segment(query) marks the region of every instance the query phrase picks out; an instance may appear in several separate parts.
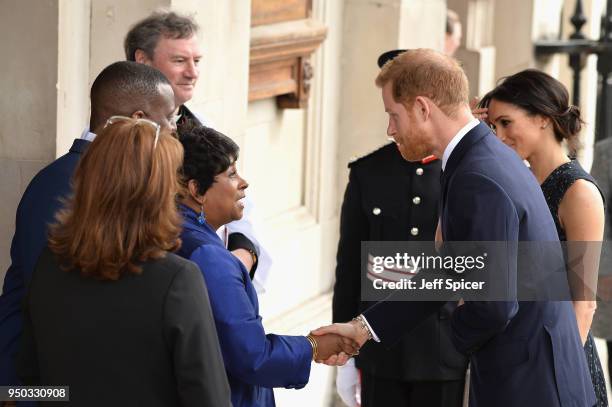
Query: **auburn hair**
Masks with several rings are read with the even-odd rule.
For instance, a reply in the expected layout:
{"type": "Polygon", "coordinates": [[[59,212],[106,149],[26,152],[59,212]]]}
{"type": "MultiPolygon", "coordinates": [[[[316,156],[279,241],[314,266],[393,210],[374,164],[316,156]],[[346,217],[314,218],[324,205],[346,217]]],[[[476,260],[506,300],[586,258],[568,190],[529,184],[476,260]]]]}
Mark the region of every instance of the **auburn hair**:
{"type": "Polygon", "coordinates": [[[64,208],[56,214],[56,223],[50,226],[49,248],[58,256],[63,267],[68,270],[77,269],[86,276],[104,280],[117,280],[124,272],[139,273],[143,270],[138,264],[149,260],[163,257],[167,251],[176,250],[180,245],[179,235],[182,221],[176,206],[176,197],[179,190],[179,170],[182,164],[183,150],[181,143],[168,132],[162,130],[155,146],[156,130],[152,124],[133,119],[124,119],[109,125],[101,131],[80,160],[73,178],[73,195],[66,200],[64,208]]]}
{"type": "Polygon", "coordinates": [[[388,61],[382,68],[375,81],[376,85],[382,89],[387,83],[391,83],[392,94],[395,102],[403,104],[408,107],[412,105],[417,96],[429,97],[448,117],[454,117],[459,107],[467,105],[469,92],[467,76],[457,61],[453,58],[433,50],[427,49],[410,49],[400,54],[393,59],[388,61]]]}

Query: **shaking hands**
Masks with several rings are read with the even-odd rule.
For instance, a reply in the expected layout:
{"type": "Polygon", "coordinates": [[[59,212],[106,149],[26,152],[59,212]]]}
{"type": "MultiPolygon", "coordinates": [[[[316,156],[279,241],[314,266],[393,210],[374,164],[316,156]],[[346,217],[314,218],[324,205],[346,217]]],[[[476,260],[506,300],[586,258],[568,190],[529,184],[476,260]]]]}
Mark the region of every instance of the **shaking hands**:
{"type": "Polygon", "coordinates": [[[307,337],[315,341],[317,350],[316,354],[315,361],[333,366],[338,366],[343,365],[353,356],[357,355],[359,350],[368,339],[371,339],[371,334],[364,321],[358,318],[346,323],[337,323],[316,329],[307,337]]]}

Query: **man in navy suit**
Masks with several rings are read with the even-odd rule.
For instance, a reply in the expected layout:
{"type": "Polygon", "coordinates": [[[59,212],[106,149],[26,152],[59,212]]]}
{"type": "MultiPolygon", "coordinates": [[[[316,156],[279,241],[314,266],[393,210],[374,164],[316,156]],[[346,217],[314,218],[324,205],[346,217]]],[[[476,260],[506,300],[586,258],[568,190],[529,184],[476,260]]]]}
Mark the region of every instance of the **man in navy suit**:
{"type": "MultiPolygon", "coordinates": [[[[556,241],[557,235],[551,215],[536,179],[513,151],[499,141],[486,125],[474,119],[468,105],[468,83],[464,72],[455,60],[432,50],[408,50],[385,65],[375,82],[381,88],[385,109],[389,116],[388,134],[394,138],[402,155],[406,160],[415,161],[432,154],[442,158],[440,230],[444,241],[504,241],[514,245],[521,241],[556,241]]],[[[471,358],[470,406],[593,406],[596,402],[577,328],[575,316],[570,301],[550,301],[530,302],[511,299],[507,301],[468,301],[454,311],[451,320],[454,342],[458,350],[471,358]]],[[[320,329],[314,333],[335,332],[351,337],[361,344],[370,339],[390,343],[415,327],[445,303],[439,302],[416,302],[386,301],[378,303],[350,322],[320,329]]],[[[516,269],[517,259],[511,259],[502,267],[516,269]]]]}
{"type": "Polygon", "coordinates": [[[6,274],[0,301],[0,385],[14,385],[19,383],[15,372],[14,359],[18,346],[18,340],[22,330],[21,304],[37,260],[47,241],[47,226],[54,221],[54,215],[61,206],[61,199],[71,193],[70,180],[80,157],[95,136],[95,131],[102,128],[110,116],[117,115],[150,119],[163,127],[175,130],[174,115],[175,105],[172,87],[164,75],[155,68],[133,62],[122,61],[111,64],[102,71],[95,80],[91,89],[91,105],[90,128],[94,133],[86,132],[74,142],[68,153],[53,162],[39,172],[32,180],[24,193],[17,209],[15,231],[11,247],[11,264],[6,274]]]}

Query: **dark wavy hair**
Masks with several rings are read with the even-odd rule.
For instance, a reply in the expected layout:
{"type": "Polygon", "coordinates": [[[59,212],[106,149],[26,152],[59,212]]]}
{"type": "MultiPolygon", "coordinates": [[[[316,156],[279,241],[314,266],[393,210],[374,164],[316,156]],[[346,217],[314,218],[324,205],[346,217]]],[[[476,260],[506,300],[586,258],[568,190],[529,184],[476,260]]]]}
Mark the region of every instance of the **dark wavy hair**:
{"type": "Polygon", "coordinates": [[[126,273],[141,273],[140,263],[165,256],[166,252],[176,250],[181,242],[179,237],[182,220],[177,211],[176,198],[180,188],[179,175],[183,152],[182,146],[168,131],[162,130],[155,146],[155,127],[141,121],[126,119],[109,125],[99,133],[79,162],[73,180],[74,195],[65,202],[65,207],[56,214],[57,222],[50,227],[49,247],[59,258],[63,268],[68,270],[79,269],[83,275],[103,280],[116,280],[126,273]]]}
{"type": "Polygon", "coordinates": [[[492,99],[517,106],[531,115],[539,115],[547,117],[551,120],[555,136],[558,142],[567,141],[571,156],[575,155],[580,146],[578,136],[584,123],[578,107],[570,104],[568,92],[564,85],[556,79],[541,71],[534,69],[526,69],[515,74],[501,79],[497,86],[483,97],[479,103],[479,107],[488,107],[492,99]]]}
{"type": "Polygon", "coordinates": [[[191,180],[196,180],[198,188],[198,193],[203,194],[211,187],[215,180],[215,176],[227,170],[234,161],[238,160],[239,150],[238,145],[228,137],[213,129],[203,126],[187,126],[179,131],[179,139],[183,146],[184,152],[184,158],[182,171],[183,181],[186,185],[191,180]]]}

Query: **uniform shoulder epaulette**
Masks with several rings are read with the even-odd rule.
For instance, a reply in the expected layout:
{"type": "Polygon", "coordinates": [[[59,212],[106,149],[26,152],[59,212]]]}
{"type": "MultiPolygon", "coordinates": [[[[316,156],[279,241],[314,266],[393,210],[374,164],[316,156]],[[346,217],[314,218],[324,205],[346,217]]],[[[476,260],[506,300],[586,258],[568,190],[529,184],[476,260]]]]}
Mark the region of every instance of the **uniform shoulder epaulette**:
{"type": "Polygon", "coordinates": [[[380,155],[378,154],[383,154],[392,148],[397,148],[394,143],[388,143],[367,154],[360,157],[353,157],[349,160],[348,167],[351,168],[354,166],[367,161],[371,158],[380,155]]]}

